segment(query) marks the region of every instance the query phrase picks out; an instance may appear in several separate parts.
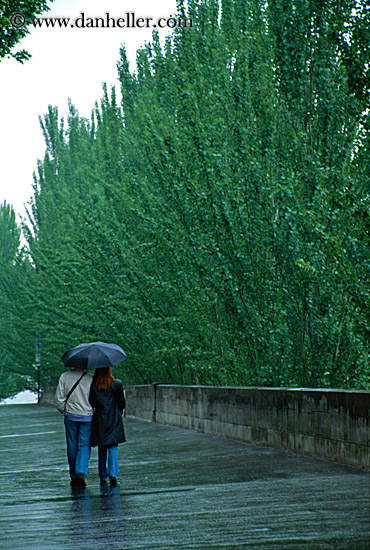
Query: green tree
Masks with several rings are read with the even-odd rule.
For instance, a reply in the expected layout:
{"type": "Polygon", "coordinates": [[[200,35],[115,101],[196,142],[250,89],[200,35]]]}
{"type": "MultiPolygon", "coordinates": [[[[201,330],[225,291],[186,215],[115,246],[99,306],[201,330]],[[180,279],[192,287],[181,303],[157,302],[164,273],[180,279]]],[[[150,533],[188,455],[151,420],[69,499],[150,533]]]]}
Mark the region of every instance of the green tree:
{"type": "Polygon", "coordinates": [[[44,383],[55,383],[60,372],[62,351],[81,341],[99,339],[118,342],[130,357],[116,372],[128,383],[153,382],[293,386],[369,387],[369,280],[369,207],[368,203],[369,141],[368,113],[369,75],[365,52],[368,14],[354,0],[321,2],[238,0],[189,0],[186,10],[180,1],[178,11],[194,19],[192,29],[177,29],[162,48],[157,35],[137,53],[137,71],[130,72],[124,47],[117,63],[123,103],[118,104],[115,92],[105,89],[89,120],[82,119],[72,104],[66,121],[60,120],[57,109],[51,107],[41,122],[47,150],[35,176],[34,197],[24,229],[29,255],[17,258],[12,325],[25,336],[17,360],[27,362],[31,342],[42,342],[44,383]]]}
{"type": "Polygon", "coordinates": [[[20,244],[20,236],[21,232],[19,227],[16,222],[15,213],[11,205],[8,205],[5,200],[1,206],[0,204],[0,224],[1,262],[4,267],[11,264],[15,260],[20,244]]]}
{"type": "Polygon", "coordinates": [[[32,19],[38,15],[49,9],[47,0],[0,0],[0,59],[7,57],[12,57],[22,63],[32,57],[25,49],[17,52],[12,51],[17,44],[29,33],[29,27],[32,23],[32,19]]]}
{"type": "Polygon", "coordinates": [[[0,399],[16,393],[22,389],[27,385],[27,381],[20,366],[18,361],[19,355],[19,350],[13,346],[19,335],[16,332],[15,324],[16,314],[13,300],[14,296],[15,284],[14,280],[16,259],[19,251],[20,241],[20,229],[16,222],[15,212],[12,207],[4,202],[0,207],[0,324],[0,399]]]}

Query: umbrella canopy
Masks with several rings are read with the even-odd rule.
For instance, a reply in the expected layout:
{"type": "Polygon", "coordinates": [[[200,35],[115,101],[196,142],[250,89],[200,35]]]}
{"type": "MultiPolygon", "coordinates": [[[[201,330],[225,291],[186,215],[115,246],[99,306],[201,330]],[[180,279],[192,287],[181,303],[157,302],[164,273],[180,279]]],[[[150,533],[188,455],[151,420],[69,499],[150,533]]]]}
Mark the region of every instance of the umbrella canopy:
{"type": "Polygon", "coordinates": [[[61,358],[66,367],[85,369],[92,369],[113,366],[121,362],[127,358],[126,354],[121,347],[115,344],[101,342],[86,343],[82,343],[64,353],[61,358]]]}

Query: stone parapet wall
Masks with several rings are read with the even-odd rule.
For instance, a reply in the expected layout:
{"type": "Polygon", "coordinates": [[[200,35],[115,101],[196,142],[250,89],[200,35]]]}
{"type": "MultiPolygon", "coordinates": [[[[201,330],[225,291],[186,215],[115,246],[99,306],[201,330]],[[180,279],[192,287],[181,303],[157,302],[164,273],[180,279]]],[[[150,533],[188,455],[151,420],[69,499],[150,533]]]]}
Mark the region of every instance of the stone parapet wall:
{"type": "Polygon", "coordinates": [[[42,392],[40,400],[40,404],[46,404],[55,405],[55,397],[56,387],[54,386],[48,386],[50,387],[45,387],[43,391],[42,392]]]}
{"type": "Polygon", "coordinates": [[[126,412],[127,416],[131,416],[137,418],[147,421],[155,421],[156,419],[155,405],[156,401],[156,393],[157,385],[151,385],[125,386],[126,408],[126,412]]]}
{"type": "Polygon", "coordinates": [[[161,423],[168,424],[237,439],[255,444],[288,449],[298,453],[337,461],[361,467],[369,468],[369,437],[370,392],[317,389],[305,389],[191,386],[153,385],[146,386],[126,386],[127,408],[127,415],[149,421],[155,420],[161,423]]]}

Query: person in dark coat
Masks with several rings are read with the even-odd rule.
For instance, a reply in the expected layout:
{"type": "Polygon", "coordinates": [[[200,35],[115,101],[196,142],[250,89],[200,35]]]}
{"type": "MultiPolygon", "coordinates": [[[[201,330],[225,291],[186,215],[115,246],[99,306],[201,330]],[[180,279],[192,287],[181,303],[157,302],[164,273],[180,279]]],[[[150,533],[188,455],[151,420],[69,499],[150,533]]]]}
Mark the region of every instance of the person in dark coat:
{"type": "Polygon", "coordinates": [[[102,368],[95,369],[93,380],[90,391],[89,401],[94,410],[92,423],[91,446],[98,446],[99,474],[101,483],[106,483],[109,477],[111,487],[116,485],[119,471],[118,464],[118,444],[126,441],[122,419],[122,414],[125,407],[125,399],[123,391],[123,386],[121,380],[113,378],[111,366],[102,368]]]}

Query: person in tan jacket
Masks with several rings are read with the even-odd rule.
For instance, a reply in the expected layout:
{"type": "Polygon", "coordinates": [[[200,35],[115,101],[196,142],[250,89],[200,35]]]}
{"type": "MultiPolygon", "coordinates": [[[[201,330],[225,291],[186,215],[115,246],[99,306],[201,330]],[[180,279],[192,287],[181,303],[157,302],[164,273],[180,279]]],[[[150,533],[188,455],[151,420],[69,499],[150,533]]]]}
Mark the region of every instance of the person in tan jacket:
{"type": "Polygon", "coordinates": [[[93,409],[89,402],[90,387],[92,382],[93,376],[85,370],[79,369],[75,369],[64,372],[60,377],[55,396],[56,402],[56,406],[60,413],[64,415],[67,447],[67,454],[72,487],[83,488],[86,486],[86,480],[91,450],[90,439],[91,441],[91,430],[93,414],[93,409]]]}

